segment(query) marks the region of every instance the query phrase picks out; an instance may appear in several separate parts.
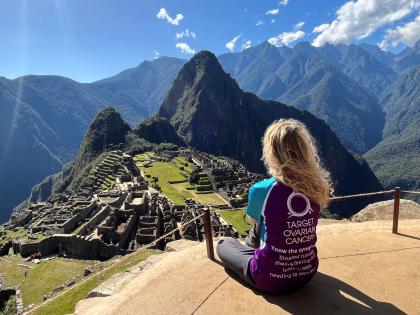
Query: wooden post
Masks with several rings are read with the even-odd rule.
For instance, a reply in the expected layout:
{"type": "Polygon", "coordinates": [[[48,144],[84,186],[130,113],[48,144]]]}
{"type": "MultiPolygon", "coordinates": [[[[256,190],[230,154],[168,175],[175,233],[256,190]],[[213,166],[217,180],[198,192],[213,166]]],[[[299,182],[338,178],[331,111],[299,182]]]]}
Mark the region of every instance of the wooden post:
{"type": "Polygon", "coordinates": [[[392,233],[396,234],[397,232],[398,234],[398,224],[399,216],[400,198],[400,187],[396,187],[395,189],[394,196],[394,205],[393,220],[393,224],[392,233]]]}
{"type": "Polygon", "coordinates": [[[210,213],[210,209],[208,208],[204,210],[204,218],[203,216],[204,222],[204,229],[206,237],[207,257],[211,260],[215,260],[214,256],[213,241],[213,234],[211,220],[210,213]]]}

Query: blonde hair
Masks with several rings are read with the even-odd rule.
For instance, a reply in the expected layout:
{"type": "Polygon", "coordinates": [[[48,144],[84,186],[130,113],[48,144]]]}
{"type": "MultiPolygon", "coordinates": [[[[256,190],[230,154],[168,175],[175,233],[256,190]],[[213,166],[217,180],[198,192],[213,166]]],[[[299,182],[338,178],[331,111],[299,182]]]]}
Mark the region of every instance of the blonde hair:
{"type": "Polygon", "coordinates": [[[278,180],[283,182],[297,192],[303,193],[311,200],[319,204],[321,208],[325,208],[328,204],[329,200],[329,195],[332,191],[329,172],[322,168],[315,143],[310,133],[304,124],[294,119],[281,119],[274,122],[266,129],[263,140],[263,160],[269,173],[278,180]]]}

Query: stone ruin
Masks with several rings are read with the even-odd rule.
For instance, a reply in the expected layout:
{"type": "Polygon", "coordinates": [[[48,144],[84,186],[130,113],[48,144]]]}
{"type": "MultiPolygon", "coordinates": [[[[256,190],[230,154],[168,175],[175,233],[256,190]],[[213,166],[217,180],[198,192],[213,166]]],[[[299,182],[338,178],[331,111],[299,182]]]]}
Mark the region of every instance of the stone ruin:
{"type": "Polygon", "coordinates": [[[212,187],[213,191],[218,193],[231,207],[236,208],[246,206],[249,188],[256,182],[265,179],[263,175],[249,172],[241,163],[232,159],[225,157],[217,157],[201,152],[193,152],[189,158],[194,162],[197,166],[190,175],[190,181],[200,181],[201,178],[208,178],[212,187]]]}
{"type": "MultiPolygon", "coordinates": [[[[149,244],[166,235],[162,240],[151,247],[163,249],[167,243],[181,238],[193,240],[203,240],[203,218],[198,218],[206,207],[192,200],[185,200],[185,206],[177,206],[167,198],[153,189],[149,189],[148,184],[131,156],[115,150],[109,156],[114,164],[105,166],[102,170],[111,172],[115,179],[111,189],[100,190],[97,184],[92,187],[86,187],[74,194],[64,193],[51,196],[44,202],[32,203],[21,211],[13,215],[5,228],[22,232],[22,236],[0,243],[0,255],[7,255],[10,249],[24,257],[55,255],[77,258],[105,260],[117,255],[127,253],[149,244]],[[181,226],[191,220],[186,226],[181,226]]],[[[238,163],[234,163],[224,158],[215,158],[208,155],[189,151],[165,151],[154,159],[161,160],[170,159],[180,155],[196,165],[194,172],[203,175],[201,186],[208,185],[211,190],[225,195],[230,204],[235,205],[235,201],[241,190],[246,190],[257,177],[253,174],[248,172],[238,163]]],[[[211,218],[215,236],[230,236],[234,234],[232,226],[221,220],[216,212],[212,211],[211,218]]]]}

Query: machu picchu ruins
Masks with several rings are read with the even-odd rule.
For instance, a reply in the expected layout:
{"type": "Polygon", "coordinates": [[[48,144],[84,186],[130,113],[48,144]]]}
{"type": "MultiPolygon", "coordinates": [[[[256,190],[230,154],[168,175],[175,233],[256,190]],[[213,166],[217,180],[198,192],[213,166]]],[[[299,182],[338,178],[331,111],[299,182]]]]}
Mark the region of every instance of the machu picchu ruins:
{"type": "Polygon", "coordinates": [[[203,218],[198,218],[205,208],[210,208],[213,229],[216,236],[231,236],[237,234],[231,225],[218,214],[217,209],[232,209],[242,207],[246,204],[246,197],[249,187],[255,182],[261,179],[261,175],[250,173],[237,161],[187,149],[174,150],[149,151],[133,156],[119,150],[109,151],[104,157],[87,175],[93,185],[81,187],[75,192],[65,192],[53,195],[43,202],[30,203],[20,211],[12,215],[10,220],[0,231],[0,255],[7,255],[10,251],[25,258],[42,257],[53,255],[70,258],[100,260],[107,260],[117,255],[124,255],[154,242],[162,236],[175,231],[150,247],[164,250],[166,243],[182,238],[199,241],[203,241],[203,218]],[[168,180],[151,173],[154,163],[171,173],[172,177],[168,180]],[[178,189],[179,184],[179,195],[166,193],[169,186],[178,189]],[[186,227],[182,224],[191,221],[186,227]]]}

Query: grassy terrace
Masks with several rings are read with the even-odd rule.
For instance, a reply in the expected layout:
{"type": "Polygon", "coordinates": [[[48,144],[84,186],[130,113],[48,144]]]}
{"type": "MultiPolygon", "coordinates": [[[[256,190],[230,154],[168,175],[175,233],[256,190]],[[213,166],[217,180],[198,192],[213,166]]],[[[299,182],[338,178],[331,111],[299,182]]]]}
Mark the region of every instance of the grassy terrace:
{"type": "Polygon", "coordinates": [[[52,314],[57,315],[61,315],[73,313],[77,302],[84,298],[89,292],[100,284],[108,279],[116,273],[124,272],[128,269],[136,265],[150,256],[160,252],[153,250],[141,250],[122,260],[109,267],[109,269],[97,274],[95,274],[81,283],[74,286],[56,298],[42,305],[38,308],[29,313],[30,314],[48,315],[52,314]]]}
{"type": "Polygon", "coordinates": [[[216,193],[210,192],[198,192],[194,189],[197,187],[188,183],[188,176],[192,169],[192,164],[187,162],[184,158],[180,157],[175,158],[169,162],[157,161],[153,160],[153,153],[148,152],[135,156],[134,159],[138,166],[144,173],[147,179],[151,185],[157,184],[161,189],[163,194],[173,201],[176,205],[184,205],[184,198],[189,198],[201,203],[216,206],[225,204],[223,200],[216,193]]]}
{"type": "Polygon", "coordinates": [[[23,298],[23,302],[25,307],[31,304],[36,304],[43,301],[43,296],[68,280],[77,276],[81,277],[83,273],[83,269],[87,266],[92,264],[92,261],[74,260],[55,258],[51,260],[37,264],[27,262],[18,255],[6,256],[0,259],[0,270],[4,277],[7,286],[16,286],[20,285],[23,298]]]}
{"type": "Polygon", "coordinates": [[[241,236],[247,235],[247,232],[251,229],[252,225],[245,222],[244,217],[244,209],[239,209],[235,210],[219,210],[218,213],[236,229],[241,236]]]}

